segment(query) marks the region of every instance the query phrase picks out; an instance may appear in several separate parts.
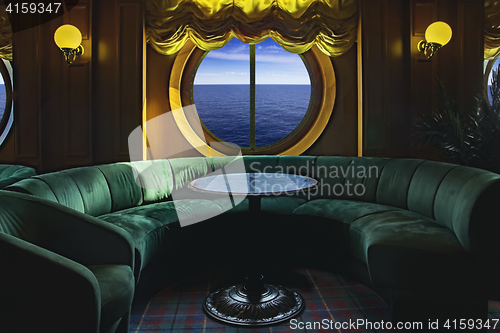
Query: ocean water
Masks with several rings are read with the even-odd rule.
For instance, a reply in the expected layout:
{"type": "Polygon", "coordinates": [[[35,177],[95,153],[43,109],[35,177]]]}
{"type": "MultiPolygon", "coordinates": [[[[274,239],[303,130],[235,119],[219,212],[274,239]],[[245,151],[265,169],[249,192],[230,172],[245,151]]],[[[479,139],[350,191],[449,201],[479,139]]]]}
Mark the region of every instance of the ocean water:
{"type": "MultiPolygon", "coordinates": [[[[241,146],[249,146],[250,142],[250,85],[194,85],[193,94],[195,105],[201,120],[210,131],[222,140],[241,146]]],[[[256,85],[256,100],[255,131],[256,146],[265,146],[284,138],[294,130],[303,118],[308,108],[311,92],[311,85],[256,85]]]]}
{"type": "Polygon", "coordinates": [[[5,110],[6,100],[6,92],[4,84],[0,84],[0,121],[1,121],[5,110]]]}

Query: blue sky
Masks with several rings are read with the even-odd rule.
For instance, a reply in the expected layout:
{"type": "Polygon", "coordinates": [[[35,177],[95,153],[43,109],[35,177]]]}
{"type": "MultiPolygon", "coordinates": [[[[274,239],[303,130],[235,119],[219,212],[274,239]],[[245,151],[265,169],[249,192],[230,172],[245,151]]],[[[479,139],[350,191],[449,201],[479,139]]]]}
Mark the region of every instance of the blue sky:
{"type": "MultiPolygon", "coordinates": [[[[197,71],[194,84],[250,84],[249,52],[250,46],[240,41],[234,37],[226,46],[220,49],[209,52],[204,58],[197,71]]],[[[256,84],[310,84],[309,76],[306,68],[300,57],[296,54],[290,53],[285,50],[270,38],[260,43],[256,44],[256,84]]]]}
{"type": "Polygon", "coordinates": [[[493,70],[496,70],[500,67],[498,67],[500,64],[500,57],[498,58],[497,58],[492,68],[492,70],[489,75],[488,80],[488,85],[491,85],[492,81],[492,74],[493,70]]]}

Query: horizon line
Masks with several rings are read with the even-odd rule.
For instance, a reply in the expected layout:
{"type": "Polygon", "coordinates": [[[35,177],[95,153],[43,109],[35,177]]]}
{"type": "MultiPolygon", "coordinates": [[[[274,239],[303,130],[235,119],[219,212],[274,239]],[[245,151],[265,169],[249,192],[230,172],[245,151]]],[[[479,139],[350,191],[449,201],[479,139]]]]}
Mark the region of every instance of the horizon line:
{"type": "MultiPolygon", "coordinates": [[[[192,85],[250,85],[250,83],[200,83],[202,84],[199,83],[195,84],[192,85]]],[[[256,83],[256,85],[312,85],[309,83],[310,84],[304,83],[260,83],[256,83]]]]}

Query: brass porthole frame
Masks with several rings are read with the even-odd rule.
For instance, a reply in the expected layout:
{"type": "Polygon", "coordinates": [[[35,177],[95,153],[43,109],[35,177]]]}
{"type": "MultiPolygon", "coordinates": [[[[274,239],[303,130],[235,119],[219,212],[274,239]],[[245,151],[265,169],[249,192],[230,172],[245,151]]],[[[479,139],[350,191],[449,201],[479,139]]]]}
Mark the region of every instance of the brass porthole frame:
{"type": "Polygon", "coordinates": [[[483,93],[484,97],[488,104],[489,105],[491,105],[489,98],[488,91],[488,87],[489,81],[488,83],[489,76],[491,72],[494,68],[493,67],[498,59],[500,58],[500,55],[492,59],[486,61],[485,72],[483,75],[483,87],[484,85],[483,93]]]}
{"type": "Polygon", "coordinates": [[[3,117],[0,120],[0,147],[5,142],[12,129],[13,125],[14,118],[13,101],[13,72],[12,65],[10,61],[2,59],[0,63],[0,75],[2,75],[4,80],[4,84],[6,91],[6,103],[4,109],[3,117]]]}
{"type": "MultiPolygon", "coordinates": [[[[268,146],[260,147],[251,151],[242,148],[242,154],[300,155],[305,152],[319,137],[326,127],[332,114],[336,96],[336,83],[334,70],[330,58],[319,50],[315,45],[310,50],[301,55],[311,78],[312,92],[309,108],[303,120],[295,130],[282,140],[268,146]]],[[[183,107],[194,104],[192,94],[195,73],[206,52],[196,47],[194,43],[188,41],[175,58],[169,82],[169,100],[174,119],[176,123],[186,140],[204,156],[226,156],[223,142],[219,142],[216,150],[207,143],[219,140],[205,128],[203,129],[204,139],[198,136],[190,123],[189,116],[183,111],[183,107]]],[[[228,152],[234,151],[234,145],[228,144],[228,152]]]]}

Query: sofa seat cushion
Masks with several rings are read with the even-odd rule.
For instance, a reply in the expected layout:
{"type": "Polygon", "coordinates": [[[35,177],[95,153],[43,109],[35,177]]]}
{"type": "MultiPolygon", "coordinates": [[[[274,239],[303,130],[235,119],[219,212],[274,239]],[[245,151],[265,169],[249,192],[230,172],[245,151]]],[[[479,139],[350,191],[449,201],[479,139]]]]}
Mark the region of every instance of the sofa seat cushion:
{"type": "Polygon", "coordinates": [[[358,218],[381,212],[388,212],[401,210],[397,208],[373,203],[357,201],[337,199],[314,199],[297,207],[293,212],[294,219],[298,224],[296,228],[298,231],[296,237],[302,239],[306,247],[313,249],[318,253],[327,253],[328,257],[340,259],[342,256],[349,255],[351,247],[349,235],[350,224],[358,218]]]}
{"type": "MultiPolygon", "coordinates": [[[[261,208],[259,213],[283,215],[292,215],[295,209],[304,204],[306,200],[301,198],[286,196],[265,196],[261,198],[261,208]]],[[[234,206],[232,206],[232,202],[227,198],[213,199],[212,202],[220,206],[224,213],[224,215],[240,214],[244,215],[249,212],[249,200],[247,196],[244,199],[240,201],[234,206]]]]}
{"type": "Polygon", "coordinates": [[[267,197],[263,197],[261,200],[261,211],[264,213],[268,213],[282,215],[292,215],[294,211],[302,205],[306,203],[306,200],[301,198],[286,196],[271,196],[267,197]]]}
{"type": "Polygon", "coordinates": [[[134,293],[135,281],[131,268],[126,265],[95,265],[87,267],[95,276],[99,285],[101,306],[100,331],[106,332],[121,318],[130,311],[131,306],[134,293]]]}
{"type": "Polygon", "coordinates": [[[201,217],[205,215],[210,216],[221,214],[222,210],[219,205],[211,201],[198,199],[194,200],[185,199],[174,202],[170,201],[140,206],[100,216],[101,219],[122,228],[131,234],[135,244],[136,250],[136,270],[139,270],[146,266],[153,256],[159,252],[161,248],[168,246],[168,232],[173,229],[180,228],[178,211],[181,211],[184,216],[201,217]]]}
{"type": "Polygon", "coordinates": [[[360,260],[368,264],[372,282],[380,286],[387,286],[399,288],[411,288],[418,285],[447,285],[453,279],[463,275],[470,263],[466,251],[452,231],[430,219],[419,214],[408,211],[400,210],[398,211],[384,211],[364,216],[355,220],[350,224],[349,233],[351,248],[351,254],[360,260]]]}
{"type": "Polygon", "coordinates": [[[342,223],[349,224],[359,218],[373,214],[382,212],[401,211],[400,209],[393,207],[379,204],[357,201],[333,199],[316,199],[303,204],[296,208],[293,213],[298,216],[311,216],[334,220],[342,223]]]}

